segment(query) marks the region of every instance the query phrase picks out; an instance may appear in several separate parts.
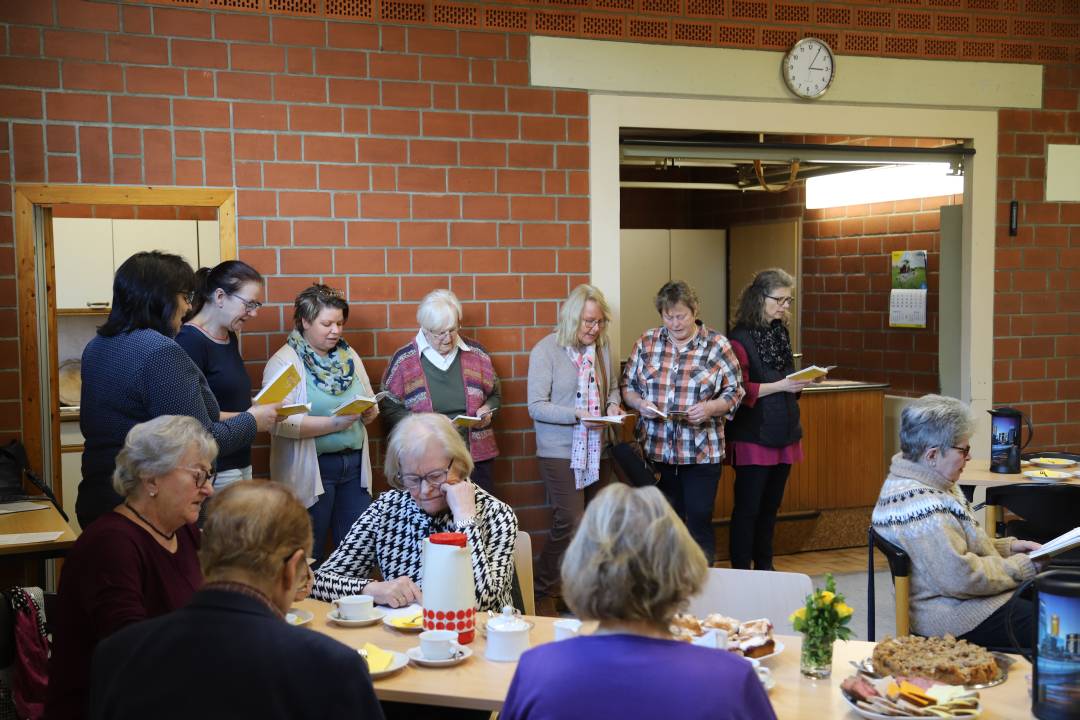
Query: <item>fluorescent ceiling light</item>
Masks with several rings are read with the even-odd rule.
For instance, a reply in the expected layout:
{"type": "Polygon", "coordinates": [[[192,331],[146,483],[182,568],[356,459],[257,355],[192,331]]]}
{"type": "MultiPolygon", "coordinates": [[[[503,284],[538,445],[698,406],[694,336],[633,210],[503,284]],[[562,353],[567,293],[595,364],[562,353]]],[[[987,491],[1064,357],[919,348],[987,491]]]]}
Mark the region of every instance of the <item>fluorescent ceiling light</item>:
{"type": "Polygon", "coordinates": [[[963,194],[963,175],[950,175],[950,165],[946,163],[923,163],[907,165],[895,165],[808,178],[806,182],[806,209],[817,209],[898,200],[959,194],[963,194]]]}

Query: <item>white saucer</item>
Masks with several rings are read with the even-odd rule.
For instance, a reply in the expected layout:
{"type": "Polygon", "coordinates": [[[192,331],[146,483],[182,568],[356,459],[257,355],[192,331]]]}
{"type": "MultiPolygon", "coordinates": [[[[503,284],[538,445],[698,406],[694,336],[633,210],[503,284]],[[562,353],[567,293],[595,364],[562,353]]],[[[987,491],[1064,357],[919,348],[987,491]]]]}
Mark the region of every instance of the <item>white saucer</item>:
{"type": "Polygon", "coordinates": [[[395,625],[392,621],[397,618],[402,617],[400,614],[392,615],[388,613],[383,620],[384,625],[399,632],[408,633],[419,633],[425,630],[422,619],[421,620],[421,624],[416,626],[403,626],[395,625]]]}
{"type": "Polygon", "coordinates": [[[369,673],[372,679],[377,679],[394,673],[405,667],[409,661],[408,657],[403,653],[395,651],[388,651],[393,653],[393,659],[388,667],[382,671],[374,672],[369,669],[369,673]]]}
{"type": "Polygon", "coordinates": [[[386,613],[382,609],[376,608],[368,618],[356,620],[347,619],[340,617],[336,608],[327,613],[327,619],[335,623],[344,627],[362,627],[369,626],[381,621],[386,613]]]}
{"type": "Polygon", "coordinates": [[[472,656],[473,652],[468,646],[460,646],[456,655],[448,659],[442,660],[434,660],[426,659],[422,654],[420,646],[416,646],[408,649],[406,653],[410,660],[419,665],[431,667],[448,667],[456,665],[464,661],[472,656]]]}
{"type": "Polygon", "coordinates": [[[314,618],[314,614],[309,611],[297,608],[291,608],[285,616],[286,621],[293,626],[301,626],[311,622],[314,618]]]}

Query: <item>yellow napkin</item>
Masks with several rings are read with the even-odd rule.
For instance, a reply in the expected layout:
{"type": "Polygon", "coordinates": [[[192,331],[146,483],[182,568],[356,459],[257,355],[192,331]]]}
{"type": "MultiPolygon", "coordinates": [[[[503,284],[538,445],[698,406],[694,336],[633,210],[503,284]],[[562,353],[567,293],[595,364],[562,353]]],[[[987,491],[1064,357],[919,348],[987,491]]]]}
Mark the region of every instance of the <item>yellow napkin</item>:
{"type": "Polygon", "coordinates": [[[387,669],[393,661],[394,657],[392,652],[382,649],[368,641],[363,647],[370,672],[380,672],[387,669]]]}
{"type": "Polygon", "coordinates": [[[417,628],[422,626],[422,613],[418,612],[411,616],[401,616],[390,619],[390,624],[396,627],[405,628],[417,628]]]}

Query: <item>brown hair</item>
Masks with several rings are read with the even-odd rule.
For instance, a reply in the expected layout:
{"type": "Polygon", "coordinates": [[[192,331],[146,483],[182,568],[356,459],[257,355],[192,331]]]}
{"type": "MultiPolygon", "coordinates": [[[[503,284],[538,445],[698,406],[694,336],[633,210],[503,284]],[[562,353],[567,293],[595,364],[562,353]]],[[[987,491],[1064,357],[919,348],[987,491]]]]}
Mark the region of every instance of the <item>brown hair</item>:
{"type": "Polygon", "coordinates": [[[324,284],[313,284],[301,292],[297,297],[294,303],[294,323],[296,330],[302,333],[304,329],[304,322],[313,323],[325,306],[342,310],[343,319],[347,321],[349,316],[349,306],[342,291],[330,287],[324,284]]]}
{"type": "Polygon", "coordinates": [[[795,282],[792,276],[781,268],[770,268],[757,273],[753,279],[743,290],[740,296],[735,318],[735,324],[750,327],[763,327],[769,325],[765,318],[765,298],[780,288],[794,288],[795,282]]]}
{"type": "Polygon", "coordinates": [[[661,315],[681,302],[697,316],[700,305],[700,299],[695,289],[683,281],[669,281],[663,285],[658,292],[654,302],[657,312],[661,315]]]}

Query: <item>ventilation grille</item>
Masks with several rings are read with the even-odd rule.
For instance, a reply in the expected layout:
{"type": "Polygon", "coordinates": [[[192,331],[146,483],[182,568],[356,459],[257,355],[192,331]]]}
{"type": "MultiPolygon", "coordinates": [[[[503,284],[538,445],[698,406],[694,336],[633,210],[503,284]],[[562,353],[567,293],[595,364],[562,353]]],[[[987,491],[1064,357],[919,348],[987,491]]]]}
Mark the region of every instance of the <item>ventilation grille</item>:
{"type": "Polygon", "coordinates": [[[209,7],[214,8],[220,8],[246,10],[261,10],[261,0],[209,0],[209,7]]]}
{"type": "Polygon", "coordinates": [[[733,18],[748,19],[767,19],[768,7],[766,3],[762,2],[756,2],[752,0],[733,0],[731,4],[731,13],[733,18]]]}
{"type": "Polygon", "coordinates": [[[929,0],[928,4],[932,7],[961,8],[962,4],[961,0],[929,0]]]}
{"type": "Polygon", "coordinates": [[[632,10],[634,7],[634,0],[597,0],[594,4],[596,8],[607,9],[613,9],[632,10]]]}
{"type": "Polygon", "coordinates": [[[606,15],[604,16],[584,16],[582,19],[582,29],[584,34],[592,36],[609,37],[621,37],[623,32],[623,18],[618,16],[606,15]]]}
{"type": "Polygon", "coordinates": [[[535,24],[536,30],[543,32],[552,32],[568,34],[576,32],[576,16],[571,14],[546,12],[537,12],[535,16],[535,24]]]}
{"type": "Polygon", "coordinates": [[[382,20],[392,20],[410,22],[424,22],[426,19],[426,12],[424,3],[418,3],[402,2],[398,0],[382,0],[380,4],[380,15],[382,20]]]}
{"type": "Polygon", "coordinates": [[[717,27],[718,37],[718,42],[722,44],[730,44],[747,46],[755,44],[756,36],[755,28],[747,26],[729,26],[721,25],[717,27]]]}
{"type": "Polygon", "coordinates": [[[975,32],[979,34],[988,34],[1003,35],[1007,33],[1008,25],[1007,19],[1003,18],[991,18],[975,17],[975,32]]]}
{"type": "Polygon", "coordinates": [[[994,43],[987,41],[964,41],[962,48],[962,53],[963,57],[972,58],[994,58],[994,43]]]}
{"type": "Polygon", "coordinates": [[[1046,35],[1046,22],[1039,20],[1014,20],[1014,35],[1027,36],[1042,37],[1046,35]]]}
{"type": "Polygon", "coordinates": [[[955,34],[968,34],[970,25],[968,16],[957,15],[939,15],[937,18],[937,31],[955,34]]]}
{"type": "Polygon", "coordinates": [[[998,10],[1000,5],[1000,0],[968,0],[967,7],[971,9],[994,10],[998,10]]]}
{"type": "Polygon", "coordinates": [[[861,9],[856,12],[856,21],[859,26],[874,28],[891,28],[892,18],[890,11],[867,10],[861,9]]]}
{"type": "Polygon", "coordinates": [[[682,14],[681,9],[681,0],[641,0],[641,8],[642,12],[664,14],[670,16],[677,16],[682,14]]]}
{"type": "Polygon", "coordinates": [[[1035,13],[1044,13],[1051,14],[1055,12],[1056,8],[1056,4],[1055,0],[1028,0],[1024,3],[1026,12],[1035,13]]]}
{"type": "Polygon", "coordinates": [[[267,9],[273,11],[300,14],[315,14],[319,11],[318,0],[267,0],[267,9]]]}
{"type": "Polygon", "coordinates": [[[918,40],[914,38],[898,37],[890,36],[885,38],[885,53],[892,55],[918,55],[918,40]]]}
{"type": "Polygon", "coordinates": [[[1039,46],[1038,60],[1047,61],[1069,61],[1069,48],[1058,46],[1039,46]]]}
{"type": "Polygon", "coordinates": [[[711,17],[724,17],[724,0],[687,0],[687,14],[692,16],[711,17]]]}
{"type": "Polygon", "coordinates": [[[844,50],[849,52],[858,53],[878,53],[881,39],[877,35],[852,33],[844,35],[844,50]]]}
{"type": "Polygon", "coordinates": [[[1003,43],[1001,46],[1001,59],[1031,59],[1033,54],[1031,45],[1011,43],[1003,43]]]}
{"type": "Polygon", "coordinates": [[[932,15],[925,13],[899,12],[897,15],[897,28],[901,30],[910,30],[925,31],[931,28],[932,15]]]}
{"type": "Polygon", "coordinates": [[[526,10],[521,10],[498,8],[485,8],[485,26],[491,29],[514,30],[521,30],[523,31],[528,29],[528,14],[526,10]]]}
{"type": "Polygon", "coordinates": [[[324,0],[326,14],[333,17],[356,18],[373,18],[373,13],[372,0],[324,0]]]}
{"type": "Polygon", "coordinates": [[[450,5],[434,5],[433,10],[433,18],[436,23],[440,24],[473,27],[478,26],[479,12],[479,8],[470,6],[450,5]]]}
{"type": "Polygon", "coordinates": [[[702,23],[674,23],[673,39],[682,42],[706,44],[712,44],[713,40],[713,29],[711,25],[702,23]]]}
{"type": "Polygon", "coordinates": [[[1050,36],[1055,38],[1080,39],[1080,23],[1059,23],[1055,22],[1050,24],[1050,36]]]}
{"type": "Polygon", "coordinates": [[[815,10],[816,21],[821,24],[840,25],[849,25],[851,21],[851,12],[849,8],[831,7],[816,7],[815,10]]]}
{"type": "Polygon", "coordinates": [[[925,39],[924,49],[926,54],[937,56],[955,56],[957,52],[957,42],[953,40],[929,39],[925,39]]]}
{"type": "Polygon", "coordinates": [[[629,36],[633,38],[643,39],[666,40],[669,36],[669,26],[668,21],[636,19],[631,19],[629,25],[629,36]]]}
{"type": "Polygon", "coordinates": [[[774,19],[781,22],[798,22],[805,23],[810,21],[810,11],[809,6],[803,5],[777,5],[774,9],[774,19]]]}

